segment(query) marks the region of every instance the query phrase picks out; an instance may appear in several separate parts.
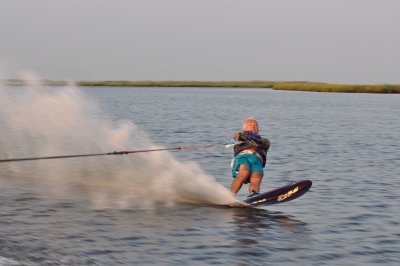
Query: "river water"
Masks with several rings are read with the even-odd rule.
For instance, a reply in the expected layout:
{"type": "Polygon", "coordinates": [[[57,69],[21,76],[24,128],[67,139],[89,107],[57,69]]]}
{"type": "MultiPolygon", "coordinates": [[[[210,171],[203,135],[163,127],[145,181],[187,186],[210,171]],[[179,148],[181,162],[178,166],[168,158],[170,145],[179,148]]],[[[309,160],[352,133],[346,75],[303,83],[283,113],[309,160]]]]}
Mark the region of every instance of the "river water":
{"type": "MultiPolygon", "coordinates": [[[[56,155],[79,154],[203,144],[217,144],[229,141],[235,131],[240,130],[245,117],[254,117],[260,122],[260,133],[272,140],[261,191],[265,191],[302,179],[311,179],[314,185],[308,193],[291,202],[258,209],[231,208],[218,205],[234,201],[228,190],[231,180],[229,164],[233,151],[222,146],[166,152],[154,152],[126,155],[25,162],[0,163],[0,265],[208,265],[212,264],[235,265],[400,265],[400,227],[400,95],[353,94],[275,91],[266,89],[168,88],[126,88],[88,87],[44,88],[39,85],[9,88],[3,85],[0,94],[0,159],[56,155]]],[[[237,197],[244,198],[248,193],[244,186],[237,197]]]]}

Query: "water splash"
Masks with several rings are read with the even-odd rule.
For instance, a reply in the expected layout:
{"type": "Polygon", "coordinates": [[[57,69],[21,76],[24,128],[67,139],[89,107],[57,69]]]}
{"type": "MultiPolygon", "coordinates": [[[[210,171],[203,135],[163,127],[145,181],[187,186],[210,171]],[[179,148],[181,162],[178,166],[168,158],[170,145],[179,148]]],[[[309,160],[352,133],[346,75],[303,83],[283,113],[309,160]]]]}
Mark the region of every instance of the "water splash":
{"type": "MultiPolygon", "coordinates": [[[[67,195],[71,192],[91,201],[98,208],[110,208],[148,207],[160,202],[166,204],[173,204],[178,202],[224,204],[235,202],[234,198],[228,190],[202,171],[195,163],[182,163],[177,161],[169,151],[119,156],[103,156],[99,157],[6,163],[0,164],[1,175],[34,180],[45,193],[51,192],[52,195],[67,195]]],[[[116,150],[128,150],[157,148],[136,125],[128,121],[113,122],[91,101],[77,88],[73,85],[49,88],[41,85],[39,80],[33,74],[25,78],[26,87],[9,87],[0,84],[0,158],[11,158],[109,152],[116,150]]]]}

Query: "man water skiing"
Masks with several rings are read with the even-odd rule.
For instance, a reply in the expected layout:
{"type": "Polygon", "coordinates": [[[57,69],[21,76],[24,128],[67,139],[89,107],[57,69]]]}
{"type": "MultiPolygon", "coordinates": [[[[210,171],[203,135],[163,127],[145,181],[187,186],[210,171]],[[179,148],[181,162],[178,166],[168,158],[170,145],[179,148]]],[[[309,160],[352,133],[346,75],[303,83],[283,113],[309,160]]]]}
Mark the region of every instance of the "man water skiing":
{"type": "Polygon", "coordinates": [[[266,157],[270,146],[270,142],[268,138],[262,138],[259,134],[258,122],[253,118],[247,118],[244,123],[242,132],[236,133],[234,134],[233,139],[241,143],[234,145],[234,158],[232,161],[232,174],[234,179],[231,185],[231,191],[236,196],[242,185],[250,183],[249,188],[250,193],[249,197],[258,194],[260,190],[260,186],[264,173],[264,169],[266,162],[266,157]]]}

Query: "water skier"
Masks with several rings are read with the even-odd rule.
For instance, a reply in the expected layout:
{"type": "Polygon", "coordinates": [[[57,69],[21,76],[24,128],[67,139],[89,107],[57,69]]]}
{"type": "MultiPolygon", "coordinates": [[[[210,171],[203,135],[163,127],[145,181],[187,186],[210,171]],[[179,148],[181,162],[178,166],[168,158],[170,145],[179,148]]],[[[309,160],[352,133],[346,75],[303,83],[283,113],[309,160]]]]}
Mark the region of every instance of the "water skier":
{"type": "Polygon", "coordinates": [[[264,169],[266,162],[266,157],[270,146],[270,142],[268,138],[263,138],[258,134],[259,130],[258,123],[255,119],[250,117],[245,120],[243,127],[243,131],[238,133],[234,133],[233,139],[241,143],[234,145],[234,158],[232,161],[232,174],[234,179],[231,185],[231,191],[236,196],[242,185],[250,183],[249,187],[250,197],[259,194],[260,186],[264,173],[264,169]]]}

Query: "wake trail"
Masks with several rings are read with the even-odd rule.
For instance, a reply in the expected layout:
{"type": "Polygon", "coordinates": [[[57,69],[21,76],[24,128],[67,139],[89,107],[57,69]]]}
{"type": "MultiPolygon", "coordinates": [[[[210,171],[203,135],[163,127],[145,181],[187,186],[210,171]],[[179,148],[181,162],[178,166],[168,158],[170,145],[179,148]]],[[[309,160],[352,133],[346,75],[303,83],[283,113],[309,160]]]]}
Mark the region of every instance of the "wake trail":
{"type": "MultiPolygon", "coordinates": [[[[45,193],[65,196],[71,192],[91,201],[96,208],[117,208],[148,207],[160,202],[165,204],[184,203],[228,204],[236,201],[231,193],[211,176],[206,174],[195,162],[184,163],[177,161],[170,152],[164,151],[118,156],[106,156],[11,163],[0,163],[1,175],[22,179],[31,179],[45,193]]],[[[162,148],[153,144],[143,131],[130,121],[112,121],[101,112],[98,106],[74,85],[52,88],[42,86],[35,77],[30,77],[26,79],[27,86],[22,87],[10,87],[0,84],[0,158],[12,158],[50,156],[66,154],[79,154],[100,153],[121,150],[157,149],[162,148]]]]}

